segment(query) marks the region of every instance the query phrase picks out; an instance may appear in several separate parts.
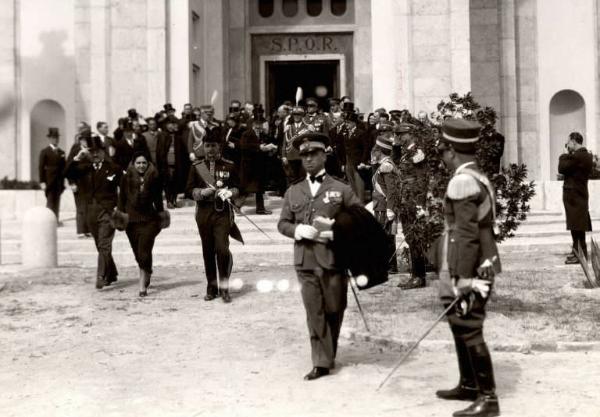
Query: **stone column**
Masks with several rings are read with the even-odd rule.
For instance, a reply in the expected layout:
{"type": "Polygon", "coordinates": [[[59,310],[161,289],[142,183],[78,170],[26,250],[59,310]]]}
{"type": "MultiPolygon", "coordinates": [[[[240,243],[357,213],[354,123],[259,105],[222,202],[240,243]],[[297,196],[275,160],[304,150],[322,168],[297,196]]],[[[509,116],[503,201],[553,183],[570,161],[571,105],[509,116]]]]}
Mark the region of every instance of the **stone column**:
{"type": "Polygon", "coordinates": [[[154,115],[154,111],[161,109],[163,104],[167,101],[167,45],[166,26],[167,22],[166,9],[166,1],[147,0],[146,4],[147,24],[146,61],[147,59],[147,99],[146,110],[144,116],[149,117],[154,115]]]}
{"type": "Polygon", "coordinates": [[[205,95],[204,100],[207,105],[214,91],[218,93],[216,102],[214,104],[216,117],[221,119],[225,110],[223,97],[228,94],[228,81],[224,69],[228,69],[228,60],[229,52],[227,47],[228,43],[228,1],[218,1],[220,2],[206,1],[204,8],[204,15],[211,18],[204,19],[205,25],[203,32],[206,38],[204,54],[204,68],[203,72],[205,79],[205,95]]]}
{"type": "Polygon", "coordinates": [[[372,47],[371,38],[371,3],[358,1],[360,2],[355,2],[356,29],[354,33],[354,77],[353,98],[358,108],[363,112],[367,113],[373,109],[372,90],[372,56],[371,51],[372,47]]]}
{"type": "Polygon", "coordinates": [[[92,129],[95,129],[94,122],[99,121],[104,121],[108,122],[109,112],[111,76],[110,75],[110,62],[111,58],[110,47],[110,0],[91,0],[90,5],[90,54],[92,66],[90,66],[90,84],[91,92],[90,96],[91,104],[90,112],[92,129]]]}
{"type": "Polygon", "coordinates": [[[469,0],[450,0],[450,39],[451,61],[451,84],[453,92],[463,95],[471,90],[471,72],[470,39],[469,0]]]}
{"type": "Polygon", "coordinates": [[[500,35],[501,95],[500,122],[498,129],[505,137],[505,150],[503,159],[505,164],[519,162],[518,147],[517,101],[516,60],[515,14],[515,9],[514,0],[507,0],[499,2],[498,14],[500,26],[500,35]]]}
{"type": "Polygon", "coordinates": [[[168,81],[168,99],[178,111],[181,111],[183,105],[189,101],[191,90],[191,78],[190,74],[191,70],[189,47],[190,19],[190,14],[189,1],[171,1],[167,3],[168,23],[168,38],[167,45],[168,67],[167,73],[168,81]]]}
{"type": "Polygon", "coordinates": [[[411,46],[409,42],[410,28],[410,6],[408,0],[371,0],[372,53],[372,75],[373,107],[385,107],[387,111],[397,108],[407,108],[412,107],[411,93],[410,54],[411,46]]]}

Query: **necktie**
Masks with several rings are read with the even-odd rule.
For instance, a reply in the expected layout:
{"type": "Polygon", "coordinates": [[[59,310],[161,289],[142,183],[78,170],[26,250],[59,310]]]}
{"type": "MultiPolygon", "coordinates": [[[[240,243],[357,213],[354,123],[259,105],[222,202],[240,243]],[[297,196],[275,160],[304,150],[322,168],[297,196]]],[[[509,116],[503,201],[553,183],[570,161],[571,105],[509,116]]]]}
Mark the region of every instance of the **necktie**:
{"type": "Polygon", "coordinates": [[[100,167],[100,163],[94,163],[93,166],[94,170],[97,171],[98,171],[100,167]]]}
{"type": "Polygon", "coordinates": [[[312,183],[316,182],[315,181],[319,183],[322,183],[324,178],[325,174],[320,174],[322,175],[310,175],[309,178],[312,183]]]}

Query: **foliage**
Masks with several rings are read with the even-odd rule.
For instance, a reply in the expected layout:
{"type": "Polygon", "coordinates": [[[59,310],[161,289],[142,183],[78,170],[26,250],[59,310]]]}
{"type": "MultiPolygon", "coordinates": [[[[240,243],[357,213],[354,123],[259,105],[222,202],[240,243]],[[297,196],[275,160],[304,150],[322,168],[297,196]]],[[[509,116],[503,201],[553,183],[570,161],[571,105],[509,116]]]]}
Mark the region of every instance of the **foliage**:
{"type": "Polygon", "coordinates": [[[399,152],[402,156],[397,162],[399,174],[396,187],[397,191],[390,194],[397,215],[403,222],[405,236],[409,245],[416,245],[425,252],[436,238],[443,232],[444,222],[443,210],[444,196],[451,174],[445,167],[437,150],[436,144],[440,132],[439,127],[444,119],[452,117],[476,120],[483,126],[477,151],[478,164],[494,185],[496,193],[496,212],[499,229],[497,241],[502,241],[513,236],[520,223],[525,220],[530,208],[528,203],[535,193],[534,182],[527,182],[527,169],[525,165],[512,164],[506,167],[500,167],[500,162],[504,148],[504,137],[494,129],[498,117],[494,109],[480,106],[469,93],[462,97],[455,93],[438,104],[437,111],[430,114],[430,119],[418,119],[408,116],[405,121],[413,126],[410,141],[398,141],[399,152]],[[411,159],[420,148],[425,156],[424,161],[417,164],[411,163],[411,159]]]}
{"type": "Polygon", "coordinates": [[[5,190],[36,190],[40,189],[39,183],[35,181],[22,181],[14,179],[9,179],[5,176],[4,178],[0,180],[0,189],[5,190]]]}

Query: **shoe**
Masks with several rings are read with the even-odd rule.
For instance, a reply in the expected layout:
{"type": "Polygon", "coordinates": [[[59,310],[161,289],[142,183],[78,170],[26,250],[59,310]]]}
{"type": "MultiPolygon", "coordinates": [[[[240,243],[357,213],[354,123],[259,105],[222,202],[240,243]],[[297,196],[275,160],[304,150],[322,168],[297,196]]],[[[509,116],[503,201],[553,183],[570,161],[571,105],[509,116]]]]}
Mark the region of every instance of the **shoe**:
{"type": "Polygon", "coordinates": [[[314,367],[309,373],[304,376],[304,380],[308,380],[308,381],[317,379],[323,376],[329,375],[329,370],[328,368],[320,367],[314,367]]]}
{"type": "Polygon", "coordinates": [[[98,289],[101,289],[108,284],[103,277],[97,277],[95,286],[97,290],[98,289]]]}
{"type": "Polygon", "coordinates": [[[231,298],[230,294],[228,292],[224,292],[221,296],[224,303],[230,303],[232,301],[231,298]]]}
{"type": "Polygon", "coordinates": [[[403,290],[408,290],[422,288],[426,287],[426,281],[424,277],[412,277],[409,281],[404,284],[400,286],[403,290]]]}
{"type": "Polygon", "coordinates": [[[87,237],[87,235],[82,233],[80,234],[78,234],[77,237],[79,239],[83,239],[87,237]]]}
{"type": "Polygon", "coordinates": [[[495,417],[500,415],[499,403],[496,395],[480,395],[475,402],[465,409],[453,413],[453,417],[495,417]]]}
{"type": "Polygon", "coordinates": [[[470,387],[460,384],[453,389],[447,390],[440,390],[436,391],[436,397],[446,400],[456,400],[475,401],[478,396],[478,388],[470,387]]]}
{"type": "Polygon", "coordinates": [[[569,256],[565,259],[564,263],[568,265],[573,264],[579,264],[579,260],[574,256],[569,256]]]}
{"type": "Polygon", "coordinates": [[[143,290],[145,291],[140,291],[139,293],[139,297],[146,297],[147,295],[147,290],[143,290]]]}
{"type": "Polygon", "coordinates": [[[93,237],[91,233],[86,233],[83,235],[87,238],[91,238],[93,237]]]}
{"type": "Polygon", "coordinates": [[[106,284],[104,285],[108,285],[107,286],[113,283],[118,281],[117,276],[113,276],[115,277],[108,277],[110,278],[106,279],[106,284]]]}
{"type": "Polygon", "coordinates": [[[216,294],[206,294],[204,298],[205,301],[209,301],[213,300],[218,297],[217,296],[216,294]]]}
{"type": "Polygon", "coordinates": [[[265,209],[260,209],[262,210],[257,209],[256,212],[257,215],[268,215],[272,214],[272,211],[265,209]]]}

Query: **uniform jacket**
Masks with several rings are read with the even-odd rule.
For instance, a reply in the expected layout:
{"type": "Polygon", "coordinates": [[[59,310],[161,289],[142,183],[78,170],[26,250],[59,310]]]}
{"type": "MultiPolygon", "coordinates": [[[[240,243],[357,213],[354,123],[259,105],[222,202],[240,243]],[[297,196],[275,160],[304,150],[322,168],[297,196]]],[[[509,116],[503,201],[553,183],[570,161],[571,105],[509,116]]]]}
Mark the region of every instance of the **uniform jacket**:
{"type": "Polygon", "coordinates": [[[585,148],[581,148],[574,152],[566,154],[562,154],[559,158],[558,172],[564,176],[563,193],[563,200],[567,222],[567,230],[584,231],[591,231],[591,221],[588,210],[589,206],[588,181],[593,165],[593,156],[585,148]]]}
{"type": "Polygon", "coordinates": [[[231,128],[228,126],[224,129],[222,129],[222,137],[220,141],[222,143],[221,147],[224,158],[229,160],[238,166],[239,166],[241,156],[240,147],[240,140],[245,130],[240,127],[238,123],[235,126],[231,128]],[[227,144],[231,143],[235,146],[232,148],[227,144]]]}
{"type": "Polygon", "coordinates": [[[284,128],[284,140],[282,144],[282,152],[281,156],[286,158],[289,160],[299,160],[301,159],[297,149],[293,146],[293,142],[296,137],[303,133],[310,131],[309,126],[302,121],[298,124],[294,123],[293,119],[291,116],[284,128]]]}
{"type": "Polygon", "coordinates": [[[374,174],[372,179],[373,183],[373,194],[372,192],[373,207],[374,211],[385,211],[388,209],[393,210],[393,202],[389,197],[392,192],[393,187],[397,185],[397,181],[395,177],[398,175],[395,166],[390,157],[385,157],[381,162],[374,174]]]}
{"type": "Polygon", "coordinates": [[[57,191],[62,192],[64,189],[64,172],[66,164],[65,156],[65,152],[61,149],[57,147],[54,151],[51,146],[47,146],[40,152],[39,161],[39,181],[46,184],[46,191],[57,191]]]}
{"type": "Polygon", "coordinates": [[[314,131],[322,133],[328,136],[329,132],[329,121],[326,115],[319,113],[313,114],[306,114],[303,120],[305,124],[313,126],[314,131]]]}
{"type": "Polygon", "coordinates": [[[241,187],[243,191],[247,193],[264,191],[264,187],[267,180],[266,176],[267,170],[267,164],[270,163],[270,155],[260,150],[260,145],[274,143],[273,139],[264,133],[257,134],[253,129],[248,129],[242,134],[239,145],[241,156],[239,168],[239,172],[241,183],[241,187]]]}
{"type": "Polygon", "coordinates": [[[106,210],[111,211],[116,207],[118,200],[118,189],[123,171],[118,165],[107,159],[105,159],[99,169],[95,170],[92,163],[88,160],[76,161],[74,160],[69,163],[66,170],[68,178],[77,182],[78,186],[78,190],[88,204],[95,202],[100,205],[106,210]]]}
{"type": "MultiPolygon", "coordinates": [[[[488,180],[474,163],[463,165],[457,169],[449,183],[445,197],[444,210],[447,232],[443,238],[447,239],[447,250],[445,255],[449,274],[445,279],[441,276],[440,295],[453,298],[452,285],[448,280],[452,277],[471,278],[476,277],[478,267],[487,259],[493,262],[496,273],[501,272],[501,267],[493,230],[494,224],[494,213],[492,208],[495,203],[495,194],[490,195],[484,183],[467,172],[472,171],[486,182],[488,180]]],[[[440,257],[435,263],[440,268],[443,261],[440,257]]],[[[442,238],[439,243],[444,244],[442,238]]]]}
{"type": "MultiPolygon", "coordinates": [[[[283,206],[278,224],[278,231],[288,237],[293,238],[297,224],[311,224],[315,217],[319,216],[333,218],[343,209],[360,203],[350,186],[330,176],[326,175],[315,196],[312,196],[307,178],[291,185],[285,193],[283,206]]],[[[294,264],[297,269],[312,270],[318,267],[325,269],[337,269],[333,252],[329,244],[310,241],[304,239],[299,241],[294,240],[294,264]]]]}

